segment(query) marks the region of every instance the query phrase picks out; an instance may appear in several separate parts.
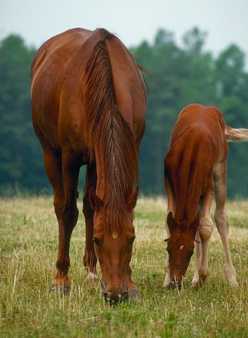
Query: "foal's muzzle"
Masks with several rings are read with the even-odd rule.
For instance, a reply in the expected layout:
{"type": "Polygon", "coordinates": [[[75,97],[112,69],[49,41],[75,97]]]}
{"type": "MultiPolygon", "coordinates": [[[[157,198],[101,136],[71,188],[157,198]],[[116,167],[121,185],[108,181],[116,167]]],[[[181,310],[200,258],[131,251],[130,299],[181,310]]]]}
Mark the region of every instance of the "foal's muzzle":
{"type": "Polygon", "coordinates": [[[171,280],[168,286],[166,287],[169,289],[176,289],[181,290],[182,283],[180,282],[182,281],[171,280]]]}

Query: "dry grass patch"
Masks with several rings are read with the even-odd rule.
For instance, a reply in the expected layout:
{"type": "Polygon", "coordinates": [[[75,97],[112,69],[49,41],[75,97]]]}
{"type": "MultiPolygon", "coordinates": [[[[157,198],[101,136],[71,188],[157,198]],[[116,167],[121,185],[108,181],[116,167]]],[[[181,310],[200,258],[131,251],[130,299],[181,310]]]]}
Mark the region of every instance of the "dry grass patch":
{"type": "MultiPolygon", "coordinates": [[[[36,198],[18,198],[1,200],[0,211],[0,337],[153,337],[248,337],[248,280],[248,258],[247,254],[248,240],[248,201],[228,203],[228,207],[231,229],[231,247],[240,285],[239,289],[231,289],[226,283],[223,273],[223,250],[217,233],[215,232],[210,244],[210,274],[206,285],[197,291],[191,289],[190,284],[194,267],[193,260],[187,275],[182,292],[164,290],[162,286],[165,260],[165,245],[163,241],[165,237],[165,202],[164,198],[152,199],[141,198],[137,204],[135,221],[136,233],[135,249],[132,264],[134,278],[139,288],[141,296],[139,301],[114,307],[105,305],[100,295],[99,284],[91,285],[85,280],[86,275],[82,263],[84,244],[84,229],[82,213],[72,237],[71,250],[71,268],[70,272],[73,282],[71,294],[66,298],[48,292],[54,271],[57,248],[57,225],[53,210],[51,198],[40,197],[36,198]]],[[[80,203],[78,209],[83,209],[80,203]]]]}

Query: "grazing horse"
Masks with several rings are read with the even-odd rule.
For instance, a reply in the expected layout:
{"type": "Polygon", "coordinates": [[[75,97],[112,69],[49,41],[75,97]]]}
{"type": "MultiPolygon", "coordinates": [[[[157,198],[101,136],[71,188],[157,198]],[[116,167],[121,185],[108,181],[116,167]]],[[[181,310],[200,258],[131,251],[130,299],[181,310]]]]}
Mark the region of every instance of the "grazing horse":
{"type": "Polygon", "coordinates": [[[169,268],[163,285],[167,287],[180,287],[182,279],[186,271],[196,245],[196,270],[192,282],[193,287],[200,286],[206,279],[208,271],[207,247],[213,228],[210,212],[212,201],[214,195],[216,201],[215,222],[223,244],[225,260],[224,269],[225,275],[231,286],[238,286],[235,269],[232,262],[228,238],[228,225],[225,210],[226,192],[227,148],[227,141],[248,140],[248,129],[234,129],[226,125],[221,112],[215,107],[205,106],[197,104],[192,104],[181,110],[172,134],[169,150],[164,162],[165,176],[165,188],[168,200],[167,230],[169,238],[167,240],[167,249],[169,257],[169,268]]]}
{"type": "Polygon", "coordinates": [[[137,290],[131,278],[130,262],[135,234],[133,223],[133,210],[136,204],[138,188],[138,149],[144,130],[144,114],[146,107],[146,97],[144,81],[140,70],[128,50],[118,38],[104,29],[97,29],[93,31],[77,28],[62,33],[46,41],[38,51],[32,65],[32,86],[31,84],[33,126],[42,146],[45,168],[54,193],[54,206],[59,226],[59,237],[58,256],[56,265],[57,271],[52,288],[67,292],[71,286],[68,271],[70,263],[69,252],[71,233],[77,222],[78,212],[76,202],[78,195],[77,191],[79,171],[82,165],[87,165],[85,193],[83,201],[83,210],[86,226],[86,241],[84,262],[89,278],[95,278],[97,257],[100,264],[102,276],[102,290],[106,300],[115,302],[136,294],[137,290]]]}

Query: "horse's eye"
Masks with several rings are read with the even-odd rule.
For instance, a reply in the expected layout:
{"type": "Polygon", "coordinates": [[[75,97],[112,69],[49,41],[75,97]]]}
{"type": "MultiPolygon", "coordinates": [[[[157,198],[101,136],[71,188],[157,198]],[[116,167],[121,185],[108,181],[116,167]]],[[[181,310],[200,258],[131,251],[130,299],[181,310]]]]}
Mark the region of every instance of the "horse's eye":
{"type": "Polygon", "coordinates": [[[102,244],[102,240],[100,238],[96,237],[95,236],[93,240],[96,245],[99,246],[102,244]]]}

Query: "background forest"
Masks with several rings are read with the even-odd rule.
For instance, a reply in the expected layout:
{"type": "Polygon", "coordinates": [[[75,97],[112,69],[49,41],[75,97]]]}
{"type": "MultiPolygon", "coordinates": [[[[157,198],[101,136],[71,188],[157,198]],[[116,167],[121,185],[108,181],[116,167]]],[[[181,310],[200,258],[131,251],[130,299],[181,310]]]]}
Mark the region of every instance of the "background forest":
{"type": "MultiPolygon", "coordinates": [[[[145,194],[161,194],[163,190],[163,160],[169,140],[171,130],[179,111],[184,105],[194,102],[217,106],[223,111],[226,122],[235,127],[248,127],[248,76],[245,53],[235,44],[229,45],[217,55],[205,49],[207,34],[194,27],[185,34],[179,44],[172,33],[165,30],[159,30],[151,43],[144,41],[130,49],[139,64],[145,68],[145,76],[148,89],[148,109],[146,115],[146,129],[141,149],[140,164],[140,191],[145,194]]],[[[37,193],[49,192],[49,185],[43,167],[41,149],[32,129],[30,95],[30,66],[35,52],[35,48],[27,46],[21,37],[17,35],[9,35],[0,42],[0,195],[7,195],[22,191],[37,193]]],[[[232,144],[230,147],[228,184],[230,197],[248,197],[248,179],[246,175],[248,168],[248,144],[232,144]]]]}

